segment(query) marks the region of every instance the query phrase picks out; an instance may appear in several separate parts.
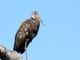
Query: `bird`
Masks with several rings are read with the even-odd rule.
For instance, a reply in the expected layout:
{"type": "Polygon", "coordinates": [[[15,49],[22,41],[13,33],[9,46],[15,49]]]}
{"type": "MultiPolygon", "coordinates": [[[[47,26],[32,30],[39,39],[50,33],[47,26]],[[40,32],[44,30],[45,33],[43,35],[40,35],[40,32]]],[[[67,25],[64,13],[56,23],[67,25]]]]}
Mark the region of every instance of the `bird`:
{"type": "Polygon", "coordinates": [[[13,50],[19,53],[23,54],[26,50],[28,46],[30,43],[31,41],[32,43],[33,37],[34,39],[37,35],[40,27],[40,21],[41,19],[37,11],[33,11],[31,17],[30,18],[25,20],[20,26],[16,33],[15,38],[13,50]]]}

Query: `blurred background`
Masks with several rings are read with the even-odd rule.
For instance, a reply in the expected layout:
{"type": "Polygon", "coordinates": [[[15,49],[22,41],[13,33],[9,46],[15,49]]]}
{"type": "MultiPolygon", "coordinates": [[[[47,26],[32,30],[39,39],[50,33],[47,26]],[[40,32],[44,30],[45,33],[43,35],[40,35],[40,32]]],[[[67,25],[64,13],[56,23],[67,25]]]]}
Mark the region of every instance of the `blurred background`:
{"type": "MultiPolygon", "coordinates": [[[[15,35],[17,31],[17,30],[23,21],[24,21],[29,18],[30,18],[31,14],[31,12],[35,10],[38,11],[44,24],[44,25],[41,24],[39,32],[36,38],[32,39],[34,40],[32,41],[27,49],[28,60],[80,60],[80,0],[1,0],[0,3],[0,44],[11,50],[13,50],[14,41],[15,39],[15,35]]],[[[25,58],[25,52],[22,56],[25,58]]]]}

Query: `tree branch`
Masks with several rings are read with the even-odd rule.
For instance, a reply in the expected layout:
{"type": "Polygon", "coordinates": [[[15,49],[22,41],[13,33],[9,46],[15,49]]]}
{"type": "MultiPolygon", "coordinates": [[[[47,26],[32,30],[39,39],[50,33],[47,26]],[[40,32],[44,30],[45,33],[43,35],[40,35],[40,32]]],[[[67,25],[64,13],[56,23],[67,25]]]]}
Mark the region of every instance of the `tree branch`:
{"type": "Polygon", "coordinates": [[[3,60],[22,60],[22,59],[16,51],[11,51],[7,49],[5,49],[7,48],[1,45],[0,46],[0,59],[3,60]]]}

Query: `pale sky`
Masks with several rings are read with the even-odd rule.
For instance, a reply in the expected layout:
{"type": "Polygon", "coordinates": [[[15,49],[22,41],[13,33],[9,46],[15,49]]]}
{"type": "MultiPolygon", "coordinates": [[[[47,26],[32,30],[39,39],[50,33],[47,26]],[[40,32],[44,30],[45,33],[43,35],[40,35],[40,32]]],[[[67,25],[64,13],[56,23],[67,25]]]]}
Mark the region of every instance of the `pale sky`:
{"type": "MultiPolygon", "coordinates": [[[[39,13],[41,17],[44,24],[44,25],[41,24],[39,32],[36,38],[33,39],[32,43],[30,43],[30,44],[27,51],[28,55],[28,59],[31,60],[80,60],[80,0],[1,0],[0,3],[0,44],[6,46],[7,48],[12,50],[13,49],[14,39],[16,32],[19,27],[24,20],[29,18],[31,16],[31,12],[34,10],[37,10],[39,13]]],[[[23,54],[23,57],[25,57],[24,55],[26,54],[23,54]]]]}

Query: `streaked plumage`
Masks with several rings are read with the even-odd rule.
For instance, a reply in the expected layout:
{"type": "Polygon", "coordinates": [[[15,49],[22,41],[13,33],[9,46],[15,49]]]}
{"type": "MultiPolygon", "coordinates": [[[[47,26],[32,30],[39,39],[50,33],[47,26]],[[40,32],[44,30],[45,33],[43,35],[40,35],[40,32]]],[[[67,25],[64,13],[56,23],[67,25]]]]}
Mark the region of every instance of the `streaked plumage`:
{"type": "Polygon", "coordinates": [[[39,29],[40,23],[40,18],[37,12],[38,11],[33,11],[32,13],[32,17],[29,19],[28,19],[22,23],[22,24],[18,30],[15,37],[14,47],[13,50],[17,51],[17,52],[22,54],[22,52],[23,54],[26,48],[27,48],[29,44],[32,40],[37,34],[39,29]]]}

